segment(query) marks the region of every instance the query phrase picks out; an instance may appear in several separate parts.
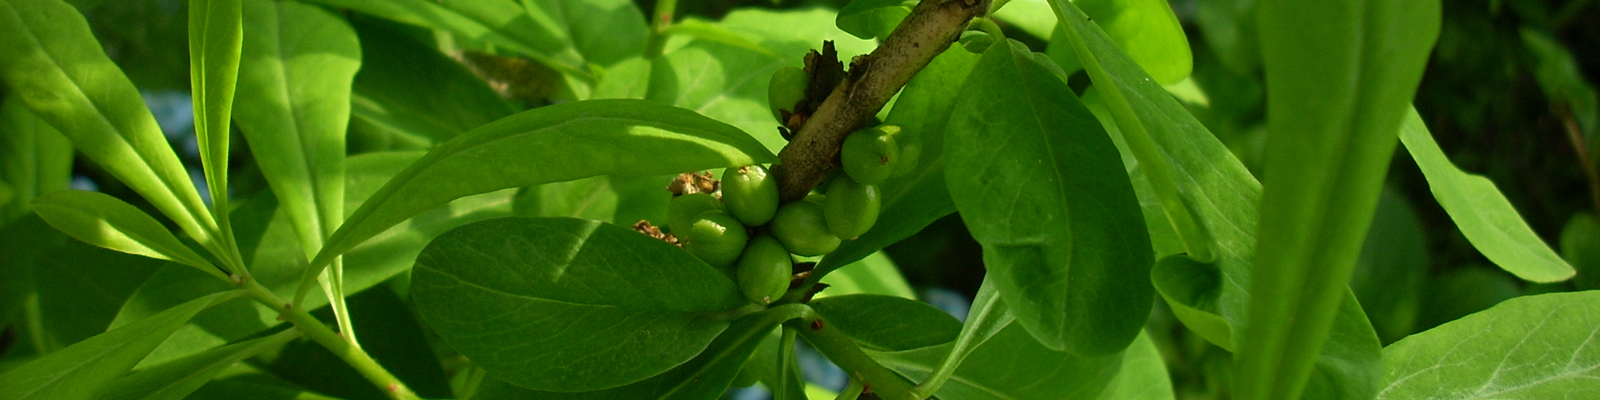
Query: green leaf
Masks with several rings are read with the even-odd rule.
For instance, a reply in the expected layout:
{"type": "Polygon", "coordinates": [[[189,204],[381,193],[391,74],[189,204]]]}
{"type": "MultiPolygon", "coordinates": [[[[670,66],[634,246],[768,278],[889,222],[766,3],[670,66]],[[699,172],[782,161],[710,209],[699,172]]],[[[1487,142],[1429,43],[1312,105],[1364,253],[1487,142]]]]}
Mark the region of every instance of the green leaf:
{"type": "Polygon", "coordinates": [[[774,51],[765,47],[740,33],[716,23],[689,17],[666,28],[664,32],[673,35],[680,35],[688,37],[726,44],[774,57],[778,56],[774,51]]]}
{"type": "MultiPolygon", "coordinates": [[[[1122,358],[1120,354],[1091,358],[1077,357],[1065,352],[1050,350],[1038,342],[1018,323],[1006,327],[968,356],[937,394],[937,398],[971,400],[1045,399],[1093,399],[1104,390],[1119,370],[1122,358]]],[[[899,352],[868,352],[884,366],[916,381],[922,381],[950,350],[949,344],[899,352]]]]}
{"type": "Polygon", "coordinates": [[[881,212],[873,228],[856,239],[843,242],[838,249],[827,255],[817,267],[819,272],[826,274],[916,234],[935,221],[957,210],[944,180],[946,160],[944,156],[945,128],[953,113],[958,93],[980,57],[958,46],[952,46],[916,74],[899,95],[885,123],[900,125],[904,135],[914,135],[922,148],[914,170],[906,175],[890,179],[879,185],[882,201],[881,212]]]}
{"type": "Polygon", "coordinates": [[[918,2],[903,0],[853,0],[839,11],[836,20],[836,25],[841,29],[861,39],[875,39],[882,40],[888,36],[911,11],[918,2]]]}
{"type": "Polygon", "coordinates": [[[1431,265],[1427,237],[1420,219],[1399,193],[1393,190],[1384,190],[1376,209],[1372,225],[1349,283],[1350,287],[1363,306],[1383,342],[1390,343],[1412,333],[1419,312],[1421,293],[1431,265]]]}
{"type": "Polygon", "coordinates": [[[197,313],[215,304],[239,297],[237,291],[216,294],[188,302],[136,323],[104,333],[36,360],[0,375],[0,398],[20,400],[48,399],[55,400],[90,400],[138,363],[141,359],[197,313]]]}
{"type": "Polygon", "coordinates": [[[1189,76],[1193,65],[1193,58],[1185,32],[1167,1],[1163,0],[1077,0],[1073,3],[1096,24],[1100,26],[1117,46],[1159,83],[1163,85],[1177,84],[1189,76]]]}
{"type": "Polygon", "coordinates": [[[521,0],[530,15],[545,15],[566,33],[567,38],[588,63],[609,67],[629,57],[644,53],[649,31],[643,12],[631,0],[521,0]]]}
{"type": "Polygon", "coordinates": [[[1056,17],[1051,11],[1047,0],[1010,0],[997,10],[993,10],[991,15],[995,19],[1008,23],[1022,31],[1040,39],[1050,39],[1057,26],[1056,17]]]}
{"type": "Polygon", "coordinates": [[[829,273],[819,281],[830,286],[826,290],[815,295],[818,299],[835,295],[856,294],[860,293],[896,296],[916,300],[916,294],[893,261],[881,251],[829,273]]]}
{"type": "Polygon", "coordinates": [[[1162,355],[1147,334],[1141,333],[1124,354],[1120,369],[1109,385],[1097,398],[1104,400],[1175,400],[1175,394],[1169,373],[1162,355]]]}
{"type": "Polygon", "coordinates": [[[246,399],[269,400],[339,400],[339,399],[318,394],[266,376],[251,374],[208,382],[187,398],[191,400],[231,400],[246,399]]]}
{"type": "Polygon", "coordinates": [[[233,248],[231,229],[225,217],[228,210],[229,187],[228,182],[230,122],[239,70],[243,34],[241,0],[189,0],[189,47],[192,99],[195,133],[199,143],[201,159],[212,205],[214,218],[218,219],[225,246],[233,248]]]}
{"type": "Polygon", "coordinates": [[[1547,33],[1524,26],[1519,29],[1523,44],[1534,60],[1533,75],[1547,98],[1553,102],[1552,107],[1567,106],[1572,117],[1577,121],[1588,151],[1592,153],[1600,144],[1595,135],[1600,127],[1600,99],[1591,83],[1585,77],[1577,61],[1570,50],[1547,33]]]}
{"type": "Polygon", "coordinates": [[[361,68],[354,78],[351,96],[352,117],[389,129],[426,146],[443,142],[481,125],[512,114],[514,109],[481,79],[454,60],[439,52],[436,45],[406,35],[402,26],[373,19],[353,19],[352,23],[360,38],[361,68]]]}
{"type": "Polygon", "coordinates": [[[738,319],[712,341],[700,354],[678,366],[660,374],[632,384],[599,391],[568,393],[538,391],[520,387],[499,379],[487,379],[471,399],[478,400],[542,399],[555,400],[606,400],[623,399],[676,400],[697,400],[716,399],[725,392],[743,365],[760,346],[775,344],[764,340],[777,324],[792,317],[804,305],[787,305],[738,319]]]}
{"type": "Polygon", "coordinates": [[[1167,303],[1175,316],[1181,320],[1188,329],[1215,344],[1230,351],[1234,350],[1232,326],[1224,316],[1228,314],[1219,303],[1223,290],[1223,273],[1216,264],[1199,262],[1186,255],[1179,254],[1164,257],[1153,267],[1151,279],[1154,287],[1167,303]]]}
{"type": "Polygon", "coordinates": [[[936,345],[948,342],[959,332],[960,326],[944,311],[916,300],[893,296],[869,294],[853,294],[816,299],[808,304],[831,324],[866,349],[881,351],[901,351],[936,345]]]}
{"type": "MultiPolygon", "coordinates": [[[[605,71],[598,82],[592,95],[594,99],[645,99],[648,92],[652,60],[641,57],[633,57],[620,62],[605,71]]],[[[678,28],[684,24],[673,24],[669,29],[678,28]]]]}
{"type": "Polygon", "coordinates": [[[583,57],[573,47],[567,35],[549,15],[535,15],[513,1],[425,0],[311,0],[317,3],[339,8],[346,8],[400,22],[449,32],[462,38],[489,43],[530,57],[539,62],[568,74],[588,75],[583,57]]]}
{"type": "Polygon", "coordinates": [[[1600,390],[1600,348],[1590,347],[1600,325],[1600,292],[1556,293],[1515,298],[1489,309],[1411,336],[1384,349],[1386,385],[1376,398],[1386,400],[1445,398],[1466,399],[1523,399],[1583,398],[1600,390]]]}
{"type": "Polygon", "coordinates": [[[1419,115],[1412,109],[1406,116],[1399,134],[1401,140],[1425,177],[1435,198],[1468,240],[1486,257],[1500,267],[1524,280],[1543,283],[1563,281],[1577,273],[1537,236],[1502,193],[1485,177],[1465,172],[1453,165],[1434,141],[1419,115]]]}
{"type": "MultiPolygon", "coordinates": [[[[275,312],[256,302],[230,302],[216,306],[192,317],[187,325],[173,333],[169,339],[142,360],[136,369],[145,369],[246,339],[282,322],[277,320],[275,312]]],[[[236,289],[232,282],[220,281],[186,266],[168,263],[140,283],[120,306],[110,324],[111,329],[137,322],[171,307],[208,295],[236,289]]]]}
{"type": "MultiPolygon", "coordinates": [[[[361,341],[362,350],[422,398],[435,399],[451,397],[451,391],[440,363],[441,356],[430,350],[438,342],[426,334],[414,310],[391,289],[398,285],[383,285],[349,297],[349,308],[353,317],[352,324],[358,331],[382,333],[367,335],[361,341]]],[[[325,347],[314,342],[302,340],[289,343],[279,351],[265,354],[252,364],[260,366],[263,371],[290,382],[301,388],[327,395],[352,399],[389,399],[384,390],[365,379],[361,373],[325,347]]],[[[320,309],[313,315],[326,321],[332,317],[331,309],[320,309]]],[[[459,359],[452,351],[450,358],[459,359]]]]}
{"type": "Polygon", "coordinates": [[[1561,253],[1564,259],[1573,265],[1577,271],[1573,284],[1580,290],[1600,289],[1600,220],[1591,213],[1579,213],[1570,218],[1561,232],[1560,241],[1561,253]]]}
{"type": "Polygon", "coordinates": [[[771,162],[776,158],[742,131],[689,111],[642,100],[615,99],[566,103],[523,112],[486,125],[440,145],[391,180],[351,215],[312,262],[298,298],[303,297],[306,282],[335,257],[388,228],[415,215],[461,197],[508,188],[571,180],[596,175],[658,175],[771,162]]]}
{"type": "Polygon", "coordinates": [[[111,251],[70,240],[66,245],[53,248],[38,257],[31,272],[38,298],[38,314],[41,338],[46,343],[46,350],[54,350],[89,338],[107,331],[124,302],[133,295],[142,283],[165,265],[172,265],[165,261],[111,251]]]}
{"type": "MultiPolygon", "coordinates": [[[[36,264],[46,259],[51,250],[62,246],[68,242],[69,238],[51,227],[36,215],[27,214],[0,227],[0,325],[6,325],[13,321],[20,320],[24,306],[35,292],[32,274],[36,264]]],[[[17,354],[8,350],[7,355],[17,354]]],[[[20,340],[12,343],[24,343],[20,340]]]]}
{"type": "Polygon", "coordinates": [[[43,194],[68,188],[70,182],[74,153],[71,142],[58,131],[29,111],[19,97],[11,96],[5,98],[0,106],[0,179],[14,190],[10,202],[0,201],[0,225],[23,216],[31,210],[31,201],[43,194]]]}
{"type": "Polygon", "coordinates": [[[1034,54],[1018,43],[1007,46],[992,46],[975,68],[959,99],[947,133],[947,184],[964,221],[984,250],[985,265],[995,276],[996,288],[1019,323],[1048,347],[1087,357],[1118,353],[1137,336],[1150,307],[1152,291],[1148,278],[1153,256],[1136,197],[1113,144],[1044,55],[1034,54]]]}
{"type": "Polygon", "coordinates": [[[48,223],[75,238],[94,245],[122,252],[183,263],[224,280],[230,279],[208,261],[183,244],[161,223],[137,208],[119,199],[102,193],[73,190],[61,190],[44,195],[35,200],[35,211],[48,223]]]}
{"type": "Polygon", "coordinates": [[[562,392],[602,390],[633,383],[666,371],[694,357],[727,327],[732,311],[747,303],[731,280],[679,248],[619,226],[567,218],[504,218],[469,224],[442,235],[424,249],[413,272],[412,293],[425,319],[448,343],[495,376],[527,388],[562,392]]]}
{"type": "Polygon", "coordinates": [[[8,0],[0,4],[0,49],[0,73],[10,90],[37,116],[71,139],[80,151],[142,196],[192,238],[216,255],[229,254],[213,237],[218,227],[134,86],[101,49],[82,16],[71,6],[58,0],[8,0]]]}
{"type": "Polygon", "coordinates": [[[288,329],[273,335],[213,349],[202,353],[149,368],[135,371],[131,375],[115,380],[97,400],[182,400],[223,371],[245,359],[280,346],[301,335],[297,329],[288,329]]]}

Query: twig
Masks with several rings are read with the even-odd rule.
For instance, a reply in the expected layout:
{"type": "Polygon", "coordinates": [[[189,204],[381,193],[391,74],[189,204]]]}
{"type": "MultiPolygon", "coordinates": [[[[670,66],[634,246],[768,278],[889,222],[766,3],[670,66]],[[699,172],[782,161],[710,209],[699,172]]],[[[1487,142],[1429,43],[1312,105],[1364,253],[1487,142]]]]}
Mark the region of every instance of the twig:
{"type": "Polygon", "coordinates": [[[775,168],[782,201],[790,201],[802,198],[823,179],[835,163],[841,143],[850,132],[860,128],[886,104],[912,77],[952,43],[972,18],[980,16],[989,9],[990,0],[922,0],[876,50],[852,61],[847,76],[807,120],[791,143],[779,153],[780,165],[775,168]]]}

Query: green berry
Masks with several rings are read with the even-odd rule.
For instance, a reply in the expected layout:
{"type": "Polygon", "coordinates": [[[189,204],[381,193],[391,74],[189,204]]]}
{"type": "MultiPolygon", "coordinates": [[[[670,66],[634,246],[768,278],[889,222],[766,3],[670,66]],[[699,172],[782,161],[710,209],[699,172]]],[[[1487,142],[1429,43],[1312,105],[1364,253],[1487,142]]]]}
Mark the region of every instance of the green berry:
{"type": "Polygon", "coordinates": [[[854,239],[867,232],[875,223],[881,209],[881,199],[877,186],[859,183],[847,177],[841,177],[833,182],[828,189],[828,193],[823,204],[826,223],[833,234],[842,239],[854,239]]]}
{"type": "Polygon", "coordinates": [[[790,253],[775,239],[770,236],[761,236],[751,240],[739,260],[736,278],[745,297],[754,303],[769,304],[783,295],[788,289],[793,271],[790,253]]]}
{"type": "Polygon", "coordinates": [[[779,194],[776,179],[769,174],[767,169],[759,165],[752,165],[735,169],[731,168],[724,172],[721,189],[723,196],[722,200],[728,211],[747,226],[759,226],[765,224],[772,219],[777,209],[779,194]]]}
{"type": "Polygon", "coordinates": [[[784,122],[780,110],[794,111],[796,104],[803,100],[807,89],[810,83],[810,76],[803,69],[792,67],[786,67],[777,71],[771,78],[769,82],[769,104],[774,116],[780,123],[784,122]]]}
{"type": "Polygon", "coordinates": [[[672,199],[669,205],[668,225],[675,234],[686,234],[690,229],[690,224],[694,222],[695,217],[706,211],[719,210],[726,210],[724,204],[708,193],[695,193],[685,195],[672,199]]]}
{"type": "Polygon", "coordinates": [[[877,184],[887,179],[894,170],[900,157],[900,147],[891,135],[902,130],[896,125],[881,125],[876,127],[858,130],[849,134],[842,145],[841,158],[845,173],[856,181],[867,184],[877,184]]]}
{"type": "Polygon", "coordinates": [[[802,256],[820,256],[831,252],[839,246],[841,240],[829,231],[826,223],[822,206],[812,201],[802,200],[788,203],[780,207],[770,225],[772,233],[782,245],[792,253],[802,256]]]}
{"type": "Polygon", "coordinates": [[[895,167],[890,177],[899,177],[907,175],[914,171],[919,161],[922,148],[921,136],[912,130],[898,129],[890,135],[899,146],[899,159],[894,162],[895,167]]]}
{"type": "Polygon", "coordinates": [[[748,235],[744,226],[736,218],[724,211],[713,210],[704,212],[695,217],[686,235],[679,238],[685,249],[702,260],[715,267],[721,268],[733,265],[738,260],[748,241],[748,235]]]}

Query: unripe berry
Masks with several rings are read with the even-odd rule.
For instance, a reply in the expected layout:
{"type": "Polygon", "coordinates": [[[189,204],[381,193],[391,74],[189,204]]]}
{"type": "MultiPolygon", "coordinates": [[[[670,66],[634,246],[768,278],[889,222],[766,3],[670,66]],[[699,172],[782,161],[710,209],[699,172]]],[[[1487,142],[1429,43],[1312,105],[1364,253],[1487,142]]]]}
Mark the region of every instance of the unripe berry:
{"type": "Polygon", "coordinates": [[[675,235],[684,236],[690,229],[690,224],[694,222],[695,217],[706,211],[719,210],[726,210],[724,204],[708,193],[694,193],[677,197],[670,201],[668,213],[668,225],[675,235]]]}
{"type": "Polygon", "coordinates": [[[752,239],[739,260],[736,278],[745,297],[752,302],[765,305],[781,297],[788,289],[793,271],[790,253],[775,239],[770,236],[762,236],[752,239]]]}
{"type": "Polygon", "coordinates": [[[894,162],[895,167],[890,176],[891,178],[904,176],[909,174],[914,171],[919,162],[922,148],[922,141],[920,135],[913,130],[901,129],[889,134],[899,146],[899,159],[894,162]]]}
{"type": "Polygon", "coordinates": [[[826,223],[833,234],[842,239],[854,239],[867,232],[875,223],[881,209],[881,199],[878,189],[875,185],[861,184],[847,177],[841,177],[830,184],[824,203],[824,211],[826,223]]]}
{"type": "Polygon", "coordinates": [[[779,195],[776,179],[769,174],[767,169],[758,164],[744,167],[727,169],[723,174],[722,187],[722,200],[728,211],[747,226],[760,226],[771,220],[776,212],[779,200],[779,195]]]}
{"type": "Polygon", "coordinates": [[[704,212],[694,218],[686,235],[679,238],[685,249],[702,260],[715,267],[721,268],[733,265],[739,258],[748,241],[748,235],[744,226],[735,218],[724,211],[714,210],[704,212]]]}
{"type": "Polygon", "coordinates": [[[807,89],[810,83],[810,76],[803,69],[792,67],[786,67],[779,70],[769,79],[769,105],[774,116],[780,123],[784,122],[780,110],[794,111],[796,104],[803,100],[807,89]]]}
{"type": "Polygon", "coordinates": [[[846,174],[857,181],[866,184],[877,184],[888,178],[895,170],[897,162],[901,158],[900,147],[891,135],[902,130],[896,125],[881,125],[876,127],[858,130],[849,134],[843,143],[841,151],[841,160],[846,174]]]}
{"type": "Polygon", "coordinates": [[[829,231],[825,219],[822,206],[812,201],[802,200],[788,203],[780,207],[770,225],[773,236],[789,251],[799,256],[820,256],[831,252],[839,246],[841,240],[829,231]]]}

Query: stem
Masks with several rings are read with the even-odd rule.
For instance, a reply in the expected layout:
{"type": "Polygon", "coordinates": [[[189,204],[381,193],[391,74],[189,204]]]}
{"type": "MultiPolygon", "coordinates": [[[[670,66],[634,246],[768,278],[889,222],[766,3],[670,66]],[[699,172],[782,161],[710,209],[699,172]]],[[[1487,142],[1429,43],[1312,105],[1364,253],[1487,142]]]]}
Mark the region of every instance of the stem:
{"type": "Polygon", "coordinates": [[[673,23],[677,0],[657,0],[654,8],[655,18],[652,18],[652,30],[646,46],[646,58],[652,58],[659,57],[664,50],[665,42],[672,36],[666,31],[673,23]]]}
{"type": "Polygon", "coordinates": [[[247,279],[241,283],[241,290],[254,299],[277,311],[283,318],[303,331],[306,337],[324,347],[351,366],[393,400],[421,400],[405,384],[391,374],[362,350],[355,346],[304,310],[292,306],[252,279],[247,279]]]}
{"type": "Polygon", "coordinates": [[[855,400],[859,398],[864,389],[863,383],[861,381],[854,379],[850,379],[848,384],[844,390],[839,393],[835,400],[855,400]]]}
{"type": "Polygon", "coordinates": [[[799,333],[807,342],[850,375],[851,379],[872,387],[874,393],[887,400],[921,400],[912,394],[912,386],[908,381],[879,364],[858,347],[855,342],[814,313],[810,313],[806,317],[787,323],[788,327],[799,333]]]}
{"type": "Polygon", "coordinates": [[[922,0],[876,50],[852,61],[846,77],[798,130],[793,141],[779,153],[780,164],[773,170],[778,179],[781,200],[790,201],[802,198],[823,179],[833,167],[843,140],[851,132],[863,126],[919,71],[953,42],[971,19],[986,12],[989,6],[989,0],[922,0]]]}

